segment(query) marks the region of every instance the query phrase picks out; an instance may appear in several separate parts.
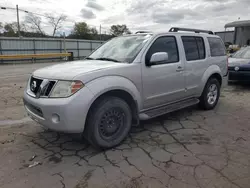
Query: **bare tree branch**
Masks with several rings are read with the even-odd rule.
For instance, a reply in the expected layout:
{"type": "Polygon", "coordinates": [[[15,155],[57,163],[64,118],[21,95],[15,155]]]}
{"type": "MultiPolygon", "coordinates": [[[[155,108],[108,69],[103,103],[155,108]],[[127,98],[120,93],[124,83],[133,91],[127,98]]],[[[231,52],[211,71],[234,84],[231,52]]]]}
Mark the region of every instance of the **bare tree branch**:
{"type": "Polygon", "coordinates": [[[62,23],[67,19],[67,16],[63,14],[62,14],[58,17],[56,17],[51,14],[47,14],[48,21],[51,25],[53,28],[53,32],[52,36],[55,36],[56,32],[62,27],[62,23]]]}
{"type": "Polygon", "coordinates": [[[42,30],[41,23],[42,22],[40,17],[36,16],[31,13],[30,13],[25,17],[25,21],[28,25],[29,23],[30,28],[36,31],[37,32],[42,34],[43,33],[45,32],[42,30]]]}

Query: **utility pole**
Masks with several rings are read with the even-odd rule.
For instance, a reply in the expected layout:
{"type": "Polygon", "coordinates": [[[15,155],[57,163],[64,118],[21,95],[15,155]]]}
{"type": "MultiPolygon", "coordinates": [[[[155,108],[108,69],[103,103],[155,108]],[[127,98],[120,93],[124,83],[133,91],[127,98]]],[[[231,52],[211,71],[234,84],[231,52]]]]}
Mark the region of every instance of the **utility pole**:
{"type": "Polygon", "coordinates": [[[18,36],[21,37],[20,30],[19,16],[19,12],[18,5],[16,5],[17,17],[18,33],[18,36]]]}
{"type": "Polygon", "coordinates": [[[99,32],[100,38],[101,41],[101,24],[100,26],[99,32]]]}

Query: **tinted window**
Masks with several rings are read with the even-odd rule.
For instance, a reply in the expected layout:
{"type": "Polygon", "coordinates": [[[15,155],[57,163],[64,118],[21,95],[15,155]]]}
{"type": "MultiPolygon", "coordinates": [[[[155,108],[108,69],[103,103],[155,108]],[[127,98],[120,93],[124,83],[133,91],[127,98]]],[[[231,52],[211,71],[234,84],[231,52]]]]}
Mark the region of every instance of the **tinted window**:
{"type": "Polygon", "coordinates": [[[199,37],[182,37],[182,39],[185,51],[187,61],[191,61],[195,60],[204,59],[205,57],[205,47],[203,38],[199,37]]]}
{"type": "Polygon", "coordinates": [[[205,47],[203,38],[200,37],[196,37],[196,40],[198,47],[200,59],[205,59],[205,47]]]}
{"type": "Polygon", "coordinates": [[[211,54],[212,58],[214,56],[225,56],[226,54],[225,47],[221,39],[217,38],[210,38],[212,37],[208,38],[208,40],[210,47],[211,54]]]}
{"type": "Polygon", "coordinates": [[[199,58],[199,55],[198,48],[195,38],[196,37],[182,37],[182,39],[185,51],[187,61],[196,60],[200,59],[199,58]]]}
{"type": "Polygon", "coordinates": [[[168,61],[164,62],[165,63],[169,63],[178,62],[179,60],[178,50],[176,41],[175,37],[170,37],[170,36],[168,37],[160,37],[157,39],[155,41],[150,48],[146,56],[146,61],[150,61],[151,56],[155,53],[158,52],[167,52],[168,54],[168,61]]]}

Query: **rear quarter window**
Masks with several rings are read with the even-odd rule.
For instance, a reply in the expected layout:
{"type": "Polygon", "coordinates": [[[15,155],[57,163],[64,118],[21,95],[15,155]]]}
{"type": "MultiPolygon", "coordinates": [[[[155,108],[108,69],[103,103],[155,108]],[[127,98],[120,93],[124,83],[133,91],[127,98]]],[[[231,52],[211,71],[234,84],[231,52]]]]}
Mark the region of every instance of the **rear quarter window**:
{"type": "Polygon", "coordinates": [[[209,41],[211,55],[212,57],[219,56],[225,56],[226,54],[226,52],[224,44],[220,38],[208,37],[208,43],[209,41]]]}

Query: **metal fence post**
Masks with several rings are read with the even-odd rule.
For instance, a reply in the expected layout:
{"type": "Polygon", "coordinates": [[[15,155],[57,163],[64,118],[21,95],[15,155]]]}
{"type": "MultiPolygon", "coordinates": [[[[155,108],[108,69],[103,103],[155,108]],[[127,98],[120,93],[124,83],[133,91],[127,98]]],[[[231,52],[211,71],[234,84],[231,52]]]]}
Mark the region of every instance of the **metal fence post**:
{"type": "Polygon", "coordinates": [[[80,59],[80,55],[79,46],[79,40],[77,40],[77,47],[78,55],[78,59],[80,59]]]}
{"type": "MultiPolygon", "coordinates": [[[[36,54],[36,50],[35,39],[33,39],[33,50],[34,54],[36,54]]],[[[32,63],[35,62],[36,62],[36,58],[32,58],[32,63]]]]}
{"type": "MultiPolygon", "coordinates": [[[[2,48],[2,43],[1,45],[2,40],[0,38],[0,54],[3,55],[2,48]]],[[[3,63],[3,59],[1,59],[1,63],[3,63]]]]}
{"type": "Polygon", "coordinates": [[[62,53],[62,40],[60,40],[60,53],[62,53]]]}
{"type": "Polygon", "coordinates": [[[64,45],[64,53],[67,53],[66,47],[66,43],[65,32],[63,33],[64,39],[63,37],[64,45]]]}
{"type": "Polygon", "coordinates": [[[90,41],[90,47],[91,53],[93,49],[92,48],[92,41],[90,41]]]}

